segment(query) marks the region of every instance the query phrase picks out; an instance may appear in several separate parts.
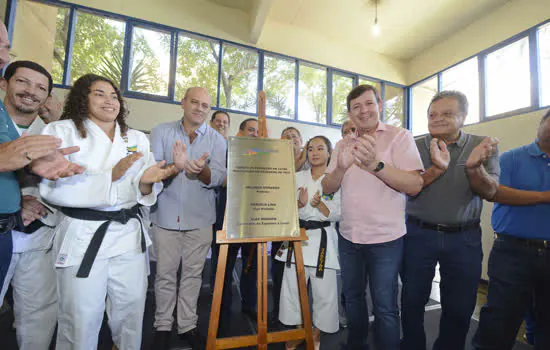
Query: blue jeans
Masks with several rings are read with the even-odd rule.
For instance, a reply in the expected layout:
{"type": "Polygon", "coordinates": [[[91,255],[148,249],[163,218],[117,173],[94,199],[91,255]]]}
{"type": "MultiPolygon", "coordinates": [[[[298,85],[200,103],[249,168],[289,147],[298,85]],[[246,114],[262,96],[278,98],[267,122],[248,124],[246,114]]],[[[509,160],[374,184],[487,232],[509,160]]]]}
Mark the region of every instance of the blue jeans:
{"type": "Polygon", "coordinates": [[[351,242],[339,235],[339,251],[343,285],[342,289],[345,299],[348,322],[347,350],[361,350],[368,349],[367,339],[369,323],[368,316],[368,308],[366,300],[366,288],[369,283],[373,302],[375,321],[375,340],[378,349],[391,350],[399,350],[400,342],[399,312],[397,303],[398,287],[398,273],[401,265],[403,249],[403,238],[380,244],[356,244],[351,242]]]}
{"type": "MultiPolygon", "coordinates": [[[[13,247],[12,242],[12,236],[11,231],[4,233],[0,233],[0,290],[2,289],[10,264],[12,256],[13,247]]],[[[3,295],[0,295],[0,303],[4,302],[3,301],[3,295]]]]}
{"type": "Polygon", "coordinates": [[[439,335],[434,344],[433,349],[448,350],[463,350],[470,324],[470,320],[477,301],[477,289],[481,275],[482,257],[481,229],[479,227],[459,232],[445,233],[430,229],[420,227],[408,219],[404,245],[403,268],[401,274],[403,285],[401,300],[401,315],[403,331],[402,350],[426,350],[426,337],[424,327],[425,306],[429,301],[436,265],[439,261],[441,278],[440,286],[442,311],[440,320],[439,335]]]}
{"type": "Polygon", "coordinates": [[[527,311],[532,307],[534,319],[536,326],[534,337],[536,350],[550,350],[550,247],[546,249],[527,245],[512,237],[499,234],[494,243],[490,256],[488,268],[489,282],[487,301],[481,310],[479,326],[473,341],[474,348],[480,350],[507,350],[513,348],[518,330],[527,311]]]}

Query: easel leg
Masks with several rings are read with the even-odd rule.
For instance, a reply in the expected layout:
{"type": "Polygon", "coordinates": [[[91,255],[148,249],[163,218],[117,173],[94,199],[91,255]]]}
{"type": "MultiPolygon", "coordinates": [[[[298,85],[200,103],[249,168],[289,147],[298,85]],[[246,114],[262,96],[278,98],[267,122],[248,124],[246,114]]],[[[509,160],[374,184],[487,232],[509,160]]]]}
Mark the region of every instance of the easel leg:
{"type": "Polygon", "coordinates": [[[298,283],[299,295],[302,314],[302,319],[304,323],[304,328],[306,336],[306,350],[314,350],[313,338],[312,333],[312,325],[310,312],[309,307],[309,301],[307,291],[305,272],[303,257],[302,252],[302,245],[300,241],[296,241],[292,244],[294,245],[294,250],[298,283]]]}
{"type": "Polygon", "coordinates": [[[228,244],[220,244],[218,263],[216,271],[216,276],[211,310],[209,324],[207,342],[207,350],[216,350],[216,341],[219,322],[221,304],[223,292],[224,279],[227,261],[228,249],[228,244]]]}
{"type": "Polygon", "coordinates": [[[257,259],[258,263],[257,272],[258,276],[257,307],[258,341],[258,349],[263,350],[267,350],[267,311],[268,307],[267,294],[268,294],[267,283],[268,278],[267,271],[267,242],[258,243],[257,250],[257,259]]]}

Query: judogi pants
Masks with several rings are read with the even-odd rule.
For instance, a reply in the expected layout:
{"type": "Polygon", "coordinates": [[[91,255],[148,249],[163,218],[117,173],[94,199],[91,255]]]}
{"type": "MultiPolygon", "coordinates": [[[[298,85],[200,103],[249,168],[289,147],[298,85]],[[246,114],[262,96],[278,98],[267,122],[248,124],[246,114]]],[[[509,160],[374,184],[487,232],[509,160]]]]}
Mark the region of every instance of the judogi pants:
{"type": "Polygon", "coordinates": [[[14,253],[6,279],[11,282],[13,289],[15,322],[17,342],[20,350],[45,350],[49,348],[57,321],[57,300],[55,268],[51,250],[40,250],[20,253],[14,253]]]}
{"type": "Polygon", "coordinates": [[[197,313],[197,304],[202,282],[202,273],[205,263],[206,257],[212,241],[212,225],[199,229],[185,231],[167,230],[155,225],[153,235],[155,251],[157,258],[157,269],[155,281],[155,292],[156,306],[154,326],[157,331],[171,331],[173,322],[173,312],[177,302],[177,317],[178,333],[182,334],[196,327],[198,318],[197,313]],[[177,272],[181,260],[182,265],[179,289],[179,295],[177,295],[177,272]]]}
{"type": "Polygon", "coordinates": [[[114,343],[118,349],[131,350],[141,350],[142,327],[145,302],[147,281],[146,274],[146,259],[144,253],[132,251],[121,255],[106,259],[95,259],[88,278],[76,278],[79,265],[62,268],[57,268],[58,294],[59,303],[58,322],[58,328],[56,350],[97,350],[98,336],[106,307],[106,296],[108,301],[107,314],[114,343]]]}
{"type": "MultiPolygon", "coordinates": [[[[307,266],[305,267],[306,283],[311,282],[311,287],[313,303],[312,308],[312,321],[314,326],[324,332],[329,333],[336,333],[339,329],[338,299],[336,270],[332,269],[325,269],[323,278],[316,277],[316,268],[307,266]]],[[[282,323],[286,325],[299,325],[303,323],[302,318],[298,286],[297,281],[296,267],[293,263],[290,267],[285,267],[282,284],[279,314],[279,318],[282,323]]]]}

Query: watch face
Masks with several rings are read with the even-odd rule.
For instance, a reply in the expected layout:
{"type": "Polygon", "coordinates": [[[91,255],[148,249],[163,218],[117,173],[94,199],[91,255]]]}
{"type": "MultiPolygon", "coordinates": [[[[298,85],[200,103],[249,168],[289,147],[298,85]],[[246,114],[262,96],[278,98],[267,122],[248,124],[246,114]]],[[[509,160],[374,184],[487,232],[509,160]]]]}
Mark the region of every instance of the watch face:
{"type": "Polygon", "coordinates": [[[377,165],[376,169],[375,167],[375,172],[377,172],[381,171],[384,167],[384,165],[385,165],[383,161],[380,161],[377,165]]]}

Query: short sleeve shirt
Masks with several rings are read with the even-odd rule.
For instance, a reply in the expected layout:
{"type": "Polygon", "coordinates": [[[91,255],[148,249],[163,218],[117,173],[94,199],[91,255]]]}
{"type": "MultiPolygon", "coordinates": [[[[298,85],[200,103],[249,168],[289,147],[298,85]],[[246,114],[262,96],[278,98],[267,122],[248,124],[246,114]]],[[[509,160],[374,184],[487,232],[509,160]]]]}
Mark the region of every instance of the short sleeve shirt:
{"type": "MultiPolygon", "coordinates": [[[[374,244],[388,242],[396,239],[406,234],[405,217],[406,195],[391,188],[376,176],[353,165],[346,172],[341,184],[341,209],[342,219],[340,223],[340,232],[344,238],[354,243],[363,244],[374,244]]],[[[409,130],[384,124],[380,122],[375,133],[377,157],[387,165],[405,171],[420,171],[424,169],[412,135],[409,130]]],[[[338,156],[345,140],[341,140],[336,146],[326,173],[331,173],[336,169],[338,156]]]]}

